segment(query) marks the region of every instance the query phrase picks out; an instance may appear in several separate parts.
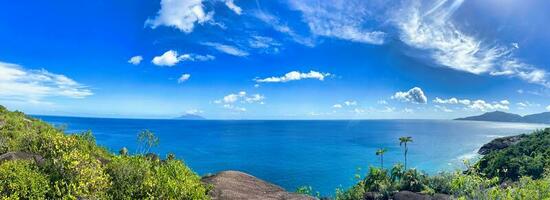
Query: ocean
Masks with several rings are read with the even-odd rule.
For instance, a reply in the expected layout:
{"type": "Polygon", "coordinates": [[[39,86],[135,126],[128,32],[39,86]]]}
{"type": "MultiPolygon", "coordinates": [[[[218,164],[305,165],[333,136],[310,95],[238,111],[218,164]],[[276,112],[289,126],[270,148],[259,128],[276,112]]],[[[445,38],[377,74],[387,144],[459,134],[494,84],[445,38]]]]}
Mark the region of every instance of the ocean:
{"type": "Polygon", "coordinates": [[[146,129],[153,131],[160,139],[159,145],[151,150],[163,157],[168,153],[173,153],[200,175],[226,170],[239,170],[276,184],[290,191],[302,186],[309,186],[323,195],[333,195],[337,187],[346,188],[356,183],[355,174],[364,175],[369,166],[380,166],[379,158],[374,153],[379,148],[388,148],[384,158],[384,166],[390,166],[404,160],[403,151],[399,144],[398,138],[402,136],[412,136],[413,142],[409,144],[408,167],[413,167],[432,174],[442,171],[450,171],[462,169],[464,159],[475,159],[478,148],[497,137],[527,133],[550,125],[442,120],[277,120],[208,120],[198,121],[143,119],[123,119],[35,116],[56,126],[66,126],[67,133],[75,133],[91,130],[96,138],[98,144],[106,147],[114,153],[123,147],[127,147],[130,153],[136,153],[138,131],[146,129]]]}

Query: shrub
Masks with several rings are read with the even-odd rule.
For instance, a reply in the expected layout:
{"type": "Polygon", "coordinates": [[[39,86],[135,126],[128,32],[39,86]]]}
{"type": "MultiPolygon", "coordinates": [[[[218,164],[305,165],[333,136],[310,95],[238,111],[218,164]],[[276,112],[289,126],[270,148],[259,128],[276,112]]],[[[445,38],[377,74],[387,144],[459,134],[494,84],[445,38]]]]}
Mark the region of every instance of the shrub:
{"type": "Polygon", "coordinates": [[[6,161],[0,165],[0,197],[14,199],[45,199],[47,193],[49,189],[49,182],[47,176],[41,173],[33,163],[28,161],[6,161]]]}

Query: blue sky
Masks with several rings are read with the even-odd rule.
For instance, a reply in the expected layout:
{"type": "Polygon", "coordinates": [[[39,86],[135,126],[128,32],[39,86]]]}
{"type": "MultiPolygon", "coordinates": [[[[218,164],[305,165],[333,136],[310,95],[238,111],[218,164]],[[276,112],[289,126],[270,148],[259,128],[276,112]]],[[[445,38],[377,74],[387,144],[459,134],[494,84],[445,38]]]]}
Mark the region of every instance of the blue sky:
{"type": "Polygon", "coordinates": [[[242,0],[78,1],[61,0],[52,2],[36,1],[12,1],[0,4],[0,103],[11,109],[36,114],[104,117],[169,118],[188,113],[198,114],[213,119],[368,119],[391,118],[428,118],[447,119],[497,110],[525,114],[550,110],[550,55],[550,31],[547,27],[550,3],[545,1],[495,0],[438,0],[364,1],[360,0],[246,1],[242,0]]]}

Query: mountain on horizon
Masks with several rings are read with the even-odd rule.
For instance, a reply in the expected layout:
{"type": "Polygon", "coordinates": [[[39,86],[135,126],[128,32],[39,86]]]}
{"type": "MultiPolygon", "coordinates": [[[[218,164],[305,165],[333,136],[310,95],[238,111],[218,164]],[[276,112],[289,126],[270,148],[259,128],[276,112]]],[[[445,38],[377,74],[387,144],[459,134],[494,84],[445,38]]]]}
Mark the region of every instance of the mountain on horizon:
{"type": "Polygon", "coordinates": [[[207,119],[203,117],[195,114],[184,114],[184,115],[177,117],[174,119],[183,120],[203,120],[207,119]]]}
{"type": "Polygon", "coordinates": [[[487,112],[481,115],[454,119],[457,120],[484,121],[505,122],[512,122],[533,123],[539,123],[550,124],[550,112],[545,112],[541,113],[522,116],[517,114],[510,113],[499,111],[492,112],[487,112]]]}

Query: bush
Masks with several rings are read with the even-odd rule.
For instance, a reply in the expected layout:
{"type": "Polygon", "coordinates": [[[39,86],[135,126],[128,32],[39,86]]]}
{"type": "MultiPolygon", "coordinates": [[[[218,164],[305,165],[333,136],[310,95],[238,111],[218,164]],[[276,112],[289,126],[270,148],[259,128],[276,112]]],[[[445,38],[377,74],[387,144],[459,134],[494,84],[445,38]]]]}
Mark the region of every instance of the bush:
{"type": "MultiPolygon", "coordinates": [[[[0,153],[11,151],[19,151],[38,154],[44,157],[45,164],[38,166],[20,161],[12,161],[0,163],[0,198],[29,199],[208,199],[206,187],[200,183],[200,177],[193,172],[182,162],[171,156],[169,161],[161,161],[157,158],[149,159],[142,155],[135,155],[117,156],[96,144],[93,134],[89,131],[83,133],[66,135],[61,128],[56,128],[42,121],[26,116],[20,112],[10,112],[0,105],[0,153]]],[[[152,132],[148,131],[145,137],[140,138],[140,142],[145,142],[147,149],[158,143],[158,141],[152,132]]]]}
{"type": "Polygon", "coordinates": [[[45,199],[47,193],[49,189],[49,182],[47,176],[41,173],[34,164],[28,161],[6,161],[0,165],[0,197],[14,199],[45,199]]]}

